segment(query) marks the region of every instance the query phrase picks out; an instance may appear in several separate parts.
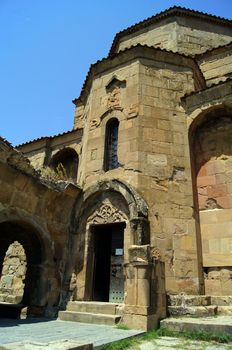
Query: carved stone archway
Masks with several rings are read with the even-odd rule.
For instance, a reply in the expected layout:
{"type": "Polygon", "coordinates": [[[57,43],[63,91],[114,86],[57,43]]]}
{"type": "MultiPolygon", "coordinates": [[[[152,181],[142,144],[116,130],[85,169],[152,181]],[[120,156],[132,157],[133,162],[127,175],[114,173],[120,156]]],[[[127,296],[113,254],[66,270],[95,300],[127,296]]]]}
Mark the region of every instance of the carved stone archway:
{"type": "Polygon", "coordinates": [[[113,179],[114,180],[102,181],[95,184],[84,191],[82,201],[79,201],[75,209],[75,215],[72,227],[73,237],[72,235],[71,255],[76,257],[75,262],[75,267],[71,266],[71,260],[69,269],[70,275],[74,272],[77,279],[76,283],[77,287],[72,298],[79,300],[87,300],[91,299],[91,276],[92,262],[91,257],[93,246],[91,240],[93,236],[94,227],[98,225],[122,225],[124,228],[124,262],[129,264],[129,256],[132,246],[139,246],[149,245],[150,240],[148,216],[148,206],[144,200],[133,187],[119,180],[113,179]]]}

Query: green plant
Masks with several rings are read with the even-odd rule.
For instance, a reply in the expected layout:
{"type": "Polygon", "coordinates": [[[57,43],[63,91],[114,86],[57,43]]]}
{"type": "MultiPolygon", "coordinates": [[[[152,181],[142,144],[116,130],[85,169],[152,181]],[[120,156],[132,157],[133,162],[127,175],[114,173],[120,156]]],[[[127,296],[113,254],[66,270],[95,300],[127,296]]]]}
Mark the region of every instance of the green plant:
{"type": "Polygon", "coordinates": [[[136,349],[136,345],[137,345],[144,341],[150,341],[158,338],[157,331],[155,330],[151,330],[140,336],[133,337],[125,339],[109,344],[105,345],[102,349],[103,350],[127,350],[125,349],[131,348],[136,349]]]}
{"type": "Polygon", "coordinates": [[[117,330],[118,329],[125,330],[129,330],[129,328],[126,324],[120,323],[116,325],[117,330]]]}
{"type": "Polygon", "coordinates": [[[60,178],[64,180],[66,180],[68,178],[66,170],[63,165],[62,163],[58,163],[57,167],[56,165],[55,171],[60,178]]]}
{"type": "Polygon", "coordinates": [[[68,179],[67,173],[65,168],[64,167],[62,163],[60,163],[54,168],[50,168],[52,167],[45,166],[42,168],[40,170],[41,175],[47,179],[54,181],[63,180],[65,180],[64,181],[68,179]]]}
{"type": "Polygon", "coordinates": [[[108,344],[107,344],[104,346],[103,346],[102,350],[124,350],[136,345],[138,342],[137,338],[129,338],[118,341],[108,344]]]}

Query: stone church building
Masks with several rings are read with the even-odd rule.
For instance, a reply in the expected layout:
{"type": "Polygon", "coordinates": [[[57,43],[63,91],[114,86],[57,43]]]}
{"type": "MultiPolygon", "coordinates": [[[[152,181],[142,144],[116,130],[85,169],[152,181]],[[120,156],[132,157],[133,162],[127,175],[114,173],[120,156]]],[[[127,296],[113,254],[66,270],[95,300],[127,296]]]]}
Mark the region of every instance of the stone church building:
{"type": "Polygon", "coordinates": [[[75,99],[74,125],[72,130],[52,137],[42,137],[13,148],[6,140],[0,138],[0,263],[1,269],[0,294],[1,306],[13,303],[27,308],[28,315],[60,316],[59,318],[101,323],[122,322],[133,328],[148,329],[157,326],[159,320],[167,316],[167,307],[172,295],[232,296],[232,21],[219,17],[174,6],[116,34],[107,57],[91,65],[79,97],[75,99]]]}

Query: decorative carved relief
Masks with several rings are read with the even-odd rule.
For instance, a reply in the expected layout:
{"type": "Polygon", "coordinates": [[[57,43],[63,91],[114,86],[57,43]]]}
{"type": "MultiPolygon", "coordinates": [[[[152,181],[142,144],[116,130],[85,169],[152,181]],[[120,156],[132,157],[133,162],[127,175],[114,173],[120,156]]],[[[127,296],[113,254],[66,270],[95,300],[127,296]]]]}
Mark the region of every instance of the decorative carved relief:
{"type": "Polygon", "coordinates": [[[99,126],[101,122],[100,118],[96,118],[90,121],[90,130],[92,130],[99,126]]]}
{"type": "Polygon", "coordinates": [[[127,119],[131,119],[136,117],[138,116],[139,108],[137,104],[132,104],[125,112],[127,115],[127,119]]]}
{"type": "Polygon", "coordinates": [[[161,254],[160,250],[157,248],[153,247],[151,250],[151,252],[152,260],[155,261],[161,260],[162,255],[161,254]]]}
{"type": "Polygon", "coordinates": [[[109,109],[111,109],[115,107],[120,107],[120,92],[121,94],[120,88],[119,86],[115,86],[108,94],[107,107],[109,109]]]}
{"type": "Polygon", "coordinates": [[[107,95],[106,98],[105,103],[108,110],[121,109],[121,89],[125,87],[126,85],[126,81],[124,80],[120,80],[115,77],[113,77],[107,85],[106,88],[107,95]]]}
{"type": "Polygon", "coordinates": [[[108,223],[125,222],[127,218],[125,214],[111,204],[110,201],[104,201],[100,207],[89,217],[88,222],[88,223],[95,224],[104,224],[108,223]]]}

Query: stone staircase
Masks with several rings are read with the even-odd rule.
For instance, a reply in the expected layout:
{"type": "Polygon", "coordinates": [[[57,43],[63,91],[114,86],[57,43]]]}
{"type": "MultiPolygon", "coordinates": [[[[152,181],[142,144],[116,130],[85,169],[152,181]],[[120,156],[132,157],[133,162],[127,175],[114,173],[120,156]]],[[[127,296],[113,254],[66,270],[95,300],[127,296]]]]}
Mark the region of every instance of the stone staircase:
{"type": "Polygon", "coordinates": [[[168,309],[170,317],[161,321],[161,327],[165,328],[171,331],[181,332],[188,331],[197,331],[201,330],[214,333],[232,333],[232,296],[228,296],[190,295],[169,295],[168,309]]]}
{"type": "Polygon", "coordinates": [[[67,307],[65,311],[60,311],[58,316],[60,320],[68,321],[72,321],[84,323],[100,324],[109,325],[114,325],[120,322],[121,318],[122,310],[124,305],[115,303],[105,302],[83,301],[71,301],[67,303],[67,307]]]}
{"type": "Polygon", "coordinates": [[[169,303],[168,309],[170,316],[176,316],[174,317],[183,316],[187,316],[202,317],[218,315],[232,315],[232,296],[223,296],[195,295],[170,295],[169,298],[169,303]]]}

